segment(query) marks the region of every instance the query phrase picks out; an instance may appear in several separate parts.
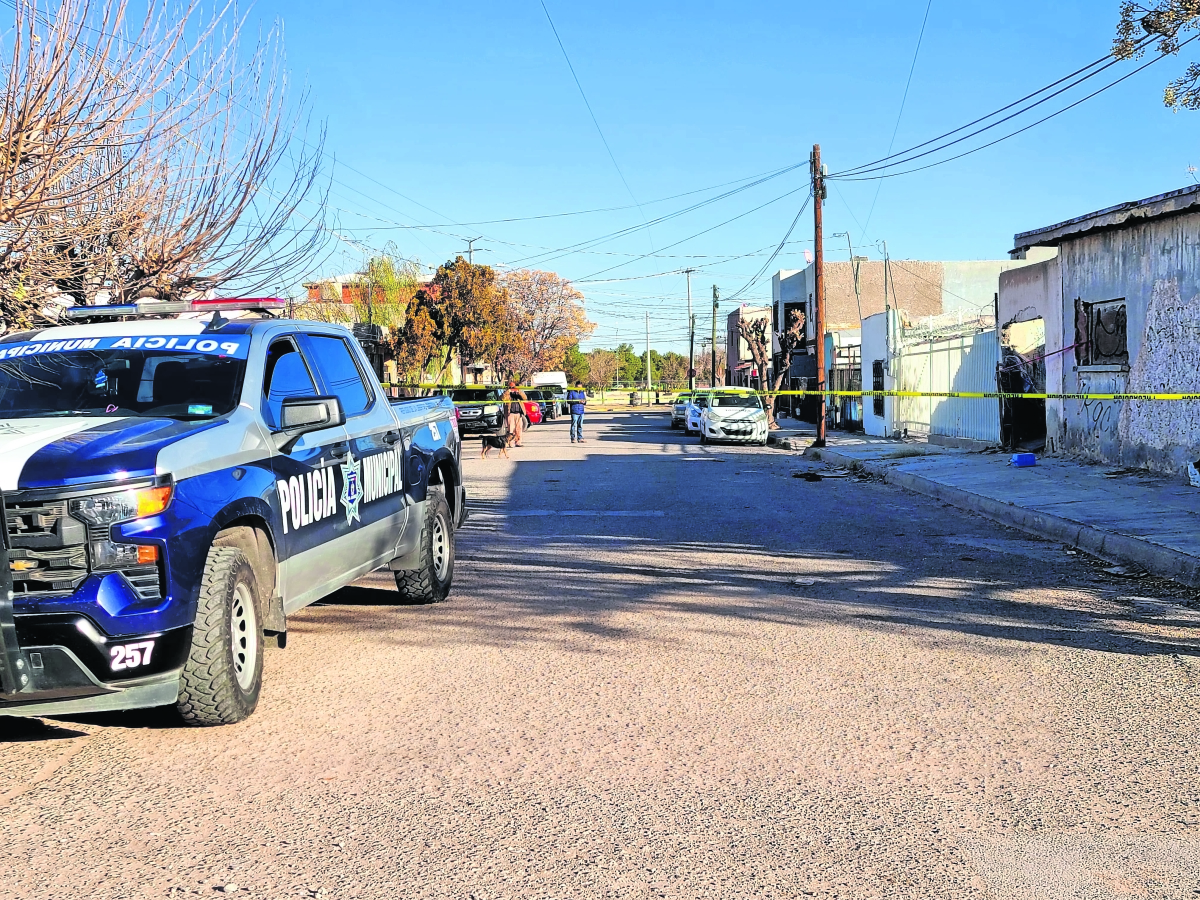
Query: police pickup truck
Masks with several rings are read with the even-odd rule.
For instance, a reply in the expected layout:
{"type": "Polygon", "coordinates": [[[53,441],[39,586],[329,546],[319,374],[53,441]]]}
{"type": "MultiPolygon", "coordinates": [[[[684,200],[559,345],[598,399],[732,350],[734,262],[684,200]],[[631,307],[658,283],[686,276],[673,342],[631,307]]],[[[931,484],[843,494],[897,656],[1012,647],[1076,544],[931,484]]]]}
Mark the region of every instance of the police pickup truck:
{"type": "Polygon", "coordinates": [[[185,722],[201,725],[236,723],[253,713],[259,697],[265,639],[285,645],[288,616],[372,570],[393,570],[400,602],[444,601],[453,580],[455,531],[465,516],[457,427],[449,398],[388,400],[351,333],[339,326],[271,318],[283,301],[142,301],[130,306],[71,309],[75,324],[0,337],[0,488],[6,525],[0,556],[0,715],[48,716],[175,705],[185,722]]]}

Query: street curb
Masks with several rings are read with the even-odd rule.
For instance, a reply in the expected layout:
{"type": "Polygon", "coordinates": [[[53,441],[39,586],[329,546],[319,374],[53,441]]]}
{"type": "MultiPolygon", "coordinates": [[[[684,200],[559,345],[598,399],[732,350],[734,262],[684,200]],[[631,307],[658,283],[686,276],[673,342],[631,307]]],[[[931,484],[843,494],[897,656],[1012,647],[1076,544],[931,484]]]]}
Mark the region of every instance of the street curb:
{"type": "Polygon", "coordinates": [[[1037,536],[1065,544],[1115,564],[1135,565],[1153,575],[1194,587],[1200,587],[1200,558],[1156,544],[1147,540],[1104,530],[1056,516],[1007,503],[944,484],[914,473],[897,471],[890,465],[874,461],[863,461],[827,448],[813,451],[820,454],[820,459],[851,468],[860,468],[891,483],[1037,536]]]}

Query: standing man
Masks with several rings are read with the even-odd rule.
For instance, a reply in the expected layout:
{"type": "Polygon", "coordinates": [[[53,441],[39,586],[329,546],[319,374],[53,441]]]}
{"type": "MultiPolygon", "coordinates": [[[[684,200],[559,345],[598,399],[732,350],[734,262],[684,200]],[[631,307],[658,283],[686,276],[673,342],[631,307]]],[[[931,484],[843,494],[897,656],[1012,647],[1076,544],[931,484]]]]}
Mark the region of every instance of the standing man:
{"type": "Polygon", "coordinates": [[[515,446],[520,446],[524,428],[524,411],[522,401],[526,400],[525,394],[515,386],[515,382],[510,380],[507,384],[507,388],[502,396],[508,421],[508,431],[515,446]]]}
{"type": "Polygon", "coordinates": [[[571,425],[571,442],[584,443],[582,428],[587,399],[586,393],[581,383],[577,383],[574,389],[567,392],[567,399],[571,405],[572,420],[571,425]]]}

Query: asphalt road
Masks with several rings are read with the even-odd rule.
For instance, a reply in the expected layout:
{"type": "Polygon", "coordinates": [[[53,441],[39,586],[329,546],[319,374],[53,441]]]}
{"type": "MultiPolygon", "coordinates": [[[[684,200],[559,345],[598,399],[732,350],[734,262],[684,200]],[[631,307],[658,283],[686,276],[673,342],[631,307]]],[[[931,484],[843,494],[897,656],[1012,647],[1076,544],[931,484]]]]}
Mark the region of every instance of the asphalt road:
{"type": "Polygon", "coordinates": [[[664,415],[592,415],[585,445],[570,445],[565,420],[534,427],[510,460],[480,460],[474,440],[465,466],[475,514],[459,537],[455,592],[436,607],[397,607],[389,576],[373,576],[293,618],[288,650],[269,652],[259,712],[238,727],[189,731],[161,711],[27,725],[0,719],[0,823],[6,865],[0,867],[0,896],[21,898],[308,897],[347,898],[680,898],[801,897],[1156,898],[1200,895],[1200,775],[1197,760],[1196,695],[1199,618],[1167,584],[1109,577],[1096,562],[877,482],[849,477],[808,482],[793,474],[821,466],[770,448],[703,447],[667,429],[664,415]]]}

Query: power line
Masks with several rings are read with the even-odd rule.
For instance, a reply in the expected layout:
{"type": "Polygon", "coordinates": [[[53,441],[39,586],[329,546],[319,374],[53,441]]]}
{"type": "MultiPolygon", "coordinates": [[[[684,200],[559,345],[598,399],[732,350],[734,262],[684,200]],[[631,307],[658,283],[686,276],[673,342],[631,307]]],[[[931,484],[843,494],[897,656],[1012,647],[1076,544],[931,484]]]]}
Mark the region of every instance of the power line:
{"type": "MultiPolygon", "coordinates": [[[[909,72],[893,132],[888,147],[888,155],[892,153],[895,140],[905,107],[923,38],[932,4],[932,0],[928,0],[909,72]]],[[[868,237],[867,230],[877,203],[882,186],[882,180],[877,185],[874,197],[862,233],[864,238],[868,237]]]]}
{"type": "Polygon", "coordinates": [[[544,0],[539,0],[541,5],[577,87],[598,133],[613,164],[629,194],[645,220],[645,214],[639,202],[633,193],[616,159],[596,117],[567,52],[544,0]]]}
{"type": "MultiPolygon", "coordinates": [[[[640,225],[630,226],[598,237],[585,240],[550,251],[532,255],[514,260],[509,264],[514,266],[536,262],[549,262],[581,249],[587,249],[632,233],[647,227],[676,218],[760,185],[797,169],[802,164],[795,164],[767,174],[753,181],[671,213],[665,214],[640,225]]],[[[683,242],[678,242],[654,252],[659,252],[683,242]]],[[[640,258],[644,258],[652,254],[643,254],[640,258]]],[[[782,196],[787,196],[796,191],[792,191],[782,196]]]]}
{"type": "MultiPolygon", "coordinates": [[[[806,189],[808,185],[802,185],[753,208],[708,228],[661,248],[664,250],[669,249],[703,235],[723,226],[760,210],[800,191],[806,189]]],[[[644,256],[623,262],[598,271],[580,279],[575,279],[575,283],[585,283],[597,276],[633,263],[649,255],[644,256]]]]}
{"type": "MultiPolygon", "coordinates": [[[[942,135],[875,161],[832,174],[827,177],[845,180],[870,180],[858,176],[903,165],[953,146],[1007,122],[1025,113],[1098,75],[1122,61],[1110,54],[1012,103],[942,135]],[[998,120],[954,140],[934,147],[919,154],[911,155],[915,151],[933,144],[995,117],[1070,80],[1070,83],[998,120]]],[[[1161,58],[1159,57],[1131,72],[1132,75],[1161,58]]]]}
{"type": "Polygon", "coordinates": [[[755,275],[739,290],[726,299],[730,301],[738,298],[757,283],[762,276],[775,260],[786,244],[798,223],[809,202],[812,198],[811,193],[800,208],[784,236],[772,254],[755,275]]]}
{"type": "MultiPolygon", "coordinates": [[[[1164,57],[1158,56],[1143,64],[1121,77],[1072,103],[1025,126],[990,142],[955,155],[929,164],[897,172],[885,172],[879,175],[868,176],[840,177],[846,181],[868,181],[911,174],[948,163],[988,148],[1021,134],[1074,108],[1136,75],[1159,61],[1164,57]]],[[[1181,48],[1200,38],[1199,34],[1180,43],[1181,48]]],[[[914,157],[909,162],[920,157],[914,157]]]]}

